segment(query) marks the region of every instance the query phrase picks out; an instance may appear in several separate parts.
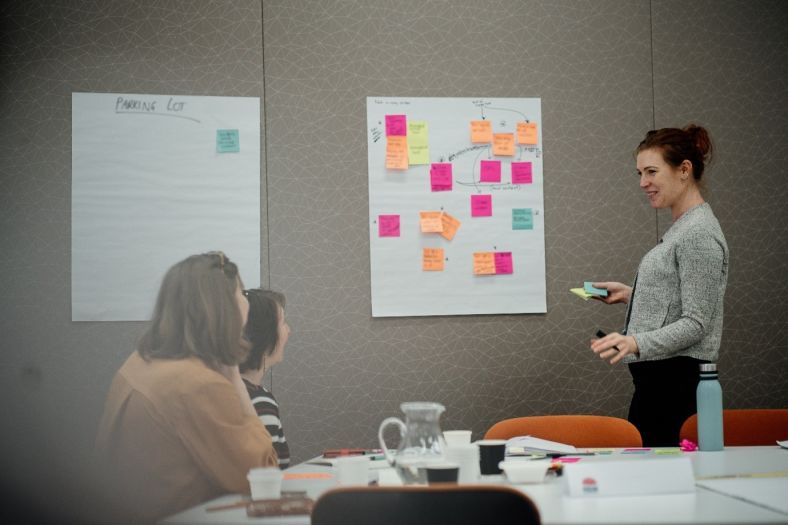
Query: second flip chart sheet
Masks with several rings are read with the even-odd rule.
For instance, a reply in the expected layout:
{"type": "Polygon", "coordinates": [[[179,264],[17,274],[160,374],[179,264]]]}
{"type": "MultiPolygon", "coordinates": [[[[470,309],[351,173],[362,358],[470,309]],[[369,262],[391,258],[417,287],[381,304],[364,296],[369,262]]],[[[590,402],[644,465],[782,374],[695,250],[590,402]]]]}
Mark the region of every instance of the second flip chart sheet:
{"type": "Polygon", "coordinates": [[[537,98],[424,98],[367,97],[367,111],[372,315],[378,317],[546,312],[546,300],[541,99],[537,98]]]}

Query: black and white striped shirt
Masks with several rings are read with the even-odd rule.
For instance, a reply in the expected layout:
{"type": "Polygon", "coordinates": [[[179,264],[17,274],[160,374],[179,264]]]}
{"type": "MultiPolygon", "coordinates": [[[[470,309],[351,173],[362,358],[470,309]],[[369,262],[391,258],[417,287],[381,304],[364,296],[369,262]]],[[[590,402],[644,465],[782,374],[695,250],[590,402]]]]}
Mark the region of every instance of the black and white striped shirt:
{"type": "Polygon", "coordinates": [[[290,464],[290,453],[279,415],[279,407],[274,395],[262,386],[254,384],[244,379],[244,383],[246,387],[257,414],[261,421],[265,426],[271,436],[274,449],[277,454],[280,468],[285,470],[290,464]]]}

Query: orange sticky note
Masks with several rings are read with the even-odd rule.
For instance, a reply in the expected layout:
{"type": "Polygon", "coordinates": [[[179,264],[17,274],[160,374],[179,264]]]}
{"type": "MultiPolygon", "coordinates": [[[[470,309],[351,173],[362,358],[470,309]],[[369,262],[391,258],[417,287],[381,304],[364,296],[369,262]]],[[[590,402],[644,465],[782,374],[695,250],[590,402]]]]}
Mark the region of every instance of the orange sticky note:
{"type": "Polygon", "coordinates": [[[442,211],[423,211],[419,213],[420,217],[420,224],[421,232],[426,233],[441,233],[443,230],[442,215],[442,211]]]}
{"type": "Polygon", "coordinates": [[[299,480],[322,479],[329,479],[333,477],[330,473],[324,472],[301,472],[297,473],[284,473],[283,479],[288,480],[299,480]]]}
{"type": "Polygon", "coordinates": [[[535,145],[538,143],[537,132],[537,124],[532,122],[517,122],[517,140],[519,144],[528,145],[535,145]]]}
{"type": "Polygon", "coordinates": [[[478,121],[471,121],[471,143],[489,143],[493,141],[492,125],[491,121],[482,120],[478,121]]]}
{"type": "Polygon", "coordinates": [[[493,135],[493,155],[504,156],[514,156],[514,133],[499,133],[493,135]]]}
{"type": "Polygon", "coordinates": [[[444,212],[442,215],[442,230],[441,235],[448,240],[452,240],[454,237],[461,223],[460,221],[447,213],[444,212]]]}
{"type": "Polygon", "coordinates": [[[444,248],[424,248],[423,250],[422,267],[423,271],[444,271],[444,248]]]}
{"type": "Polygon", "coordinates": [[[494,252],[473,252],[473,270],[475,275],[494,275],[496,271],[494,252]]]}
{"type": "Polygon", "coordinates": [[[407,137],[405,136],[387,136],[386,155],[386,169],[403,170],[408,170],[407,137]]]}

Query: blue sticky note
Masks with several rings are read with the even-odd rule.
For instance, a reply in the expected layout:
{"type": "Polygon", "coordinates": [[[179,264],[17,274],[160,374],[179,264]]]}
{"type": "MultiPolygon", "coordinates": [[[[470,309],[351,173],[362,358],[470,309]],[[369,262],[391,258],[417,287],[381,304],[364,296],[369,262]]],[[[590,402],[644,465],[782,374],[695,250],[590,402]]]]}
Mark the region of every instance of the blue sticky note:
{"type": "Polygon", "coordinates": [[[235,129],[218,129],[216,135],[216,149],[217,153],[237,153],[240,151],[239,130],[235,129]]]}
{"type": "Polygon", "coordinates": [[[584,290],[588,293],[594,295],[598,295],[604,297],[608,297],[608,292],[606,289],[602,289],[593,287],[591,282],[584,282],[584,290]]]}
{"type": "Polygon", "coordinates": [[[512,208],[512,230],[533,230],[533,213],[531,208],[512,208]]]}

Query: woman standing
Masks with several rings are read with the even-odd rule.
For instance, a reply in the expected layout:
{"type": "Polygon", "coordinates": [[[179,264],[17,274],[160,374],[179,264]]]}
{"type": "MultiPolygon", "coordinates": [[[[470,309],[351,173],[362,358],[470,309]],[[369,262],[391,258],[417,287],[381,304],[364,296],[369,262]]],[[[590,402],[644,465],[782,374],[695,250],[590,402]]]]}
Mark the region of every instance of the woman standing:
{"type": "Polygon", "coordinates": [[[598,282],[593,285],[608,290],[608,297],[596,297],[609,304],[628,303],[625,330],[592,341],[591,348],[597,355],[613,364],[623,361],[628,363],[635,387],[628,418],[640,431],[645,446],[678,446],[680,427],[687,418],[696,412],[695,392],[699,378],[699,363],[717,361],[721,338],[723,319],[723,298],[727,282],[729,254],[724,235],[710,207],[703,199],[701,189],[705,167],[711,158],[712,144],[707,130],[700,126],[690,125],[682,129],[666,128],[650,131],[637,148],[637,168],[641,187],[654,209],[671,209],[673,223],[658,244],[645,255],[641,262],[632,287],[616,282],[598,282]]]}
{"type": "Polygon", "coordinates": [[[242,333],[249,308],[236,267],[221,251],[189,257],[171,267],[162,281],[151,323],[136,349],[118,371],[110,388],[100,425],[96,446],[107,471],[119,514],[112,520],[122,522],[150,522],[226,493],[248,492],[247,472],[253,467],[276,466],[277,460],[270,435],[257,417],[241,378],[238,363],[245,357],[248,347],[242,333]]]}
{"type": "Polygon", "coordinates": [[[242,377],[250,398],[258,416],[269,432],[278,457],[279,466],[283,469],[290,465],[290,454],[280,417],[279,406],[272,392],[265,388],[262,383],[266,371],[283,360],[284,350],[290,334],[290,329],[285,319],[285,296],[278,292],[259,289],[249,289],[245,293],[249,303],[249,317],[246,329],[246,334],[252,346],[247,358],[240,366],[242,377]]]}

